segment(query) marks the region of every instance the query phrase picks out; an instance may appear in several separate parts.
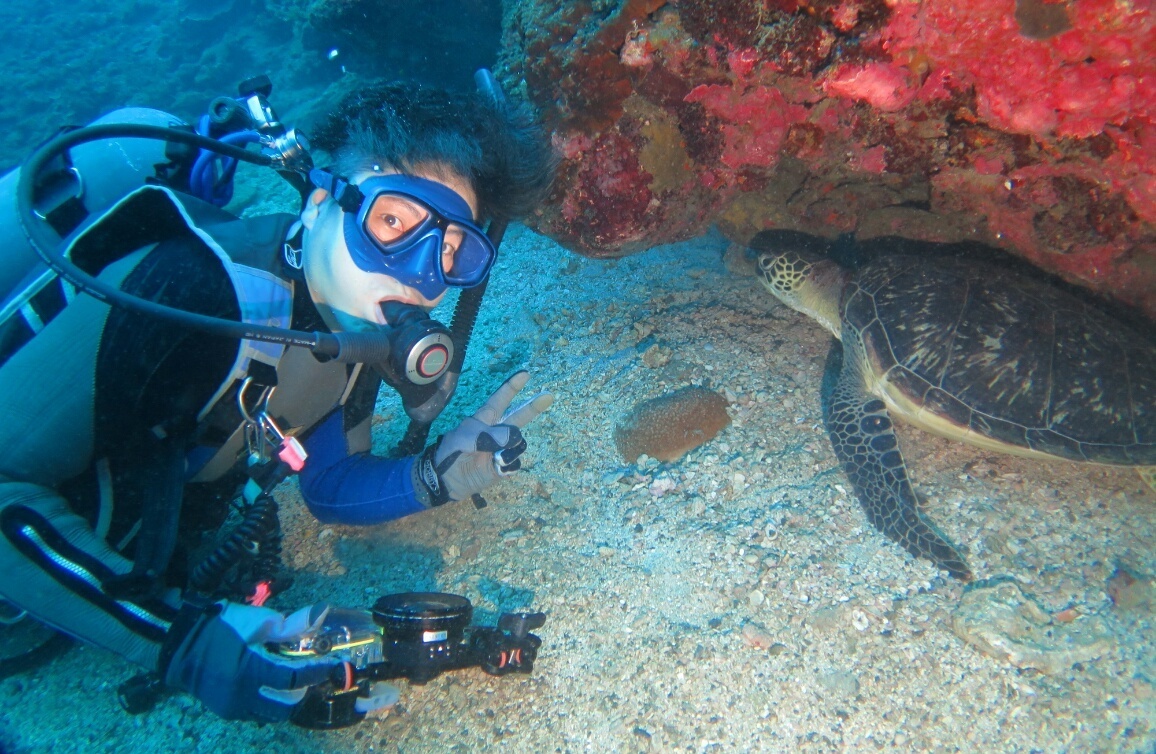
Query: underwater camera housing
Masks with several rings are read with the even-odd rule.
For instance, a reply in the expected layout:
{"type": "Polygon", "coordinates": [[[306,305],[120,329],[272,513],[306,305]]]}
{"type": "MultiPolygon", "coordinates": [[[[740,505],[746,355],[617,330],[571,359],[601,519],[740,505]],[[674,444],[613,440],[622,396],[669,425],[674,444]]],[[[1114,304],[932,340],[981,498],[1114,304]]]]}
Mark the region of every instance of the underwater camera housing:
{"type": "Polygon", "coordinates": [[[471,626],[472,603],[460,595],[429,592],[407,592],[378,598],[370,610],[331,608],[320,630],[295,642],[267,645],[268,650],[286,657],[305,658],[333,655],[347,663],[353,674],[341,666],[329,682],[311,687],[290,718],[293,723],[310,729],[336,729],[359,723],[366,715],[356,709],[356,699],[368,697],[373,681],[403,678],[422,685],[446,671],[478,666],[489,675],[530,674],[541,639],[529,632],[545,624],[545,613],[502,613],[495,627],[471,626]]]}

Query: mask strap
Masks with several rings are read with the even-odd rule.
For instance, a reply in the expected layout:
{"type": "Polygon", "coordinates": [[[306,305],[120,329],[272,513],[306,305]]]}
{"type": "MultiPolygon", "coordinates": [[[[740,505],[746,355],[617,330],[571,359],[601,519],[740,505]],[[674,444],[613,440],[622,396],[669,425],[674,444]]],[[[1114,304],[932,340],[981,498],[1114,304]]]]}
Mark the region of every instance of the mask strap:
{"type": "Polygon", "coordinates": [[[324,170],[314,168],[309,175],[310,180],[316,187],[326,191],[332,196],[345,213],[354,214],[358,212],[364,200],[364,196],[360,190],[345,179],[324,170]]]}

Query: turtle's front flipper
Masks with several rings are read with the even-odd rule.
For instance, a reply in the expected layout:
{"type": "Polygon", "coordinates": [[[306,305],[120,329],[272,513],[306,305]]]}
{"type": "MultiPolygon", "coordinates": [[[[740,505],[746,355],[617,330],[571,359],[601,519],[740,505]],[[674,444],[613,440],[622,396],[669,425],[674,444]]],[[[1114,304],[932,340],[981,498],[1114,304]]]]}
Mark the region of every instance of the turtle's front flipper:
{"type": "Polygon", "coordinates": [[[831,368],[839,366],[842,348],[836,340],[828,361],[828,373],[824,381],[823,400],[824,419],[837,457],[841,462],[869,519],[877,529],[898,543],[914,556],[927,558],[960,580],[970,581],[972,577],[967,564],[957,551],[917,509],[917,503],[885,404],[865,391],[863,379],[855,365],[856,359],[851,356],[838,370],[838,379],[832,379],[831,368]]]}

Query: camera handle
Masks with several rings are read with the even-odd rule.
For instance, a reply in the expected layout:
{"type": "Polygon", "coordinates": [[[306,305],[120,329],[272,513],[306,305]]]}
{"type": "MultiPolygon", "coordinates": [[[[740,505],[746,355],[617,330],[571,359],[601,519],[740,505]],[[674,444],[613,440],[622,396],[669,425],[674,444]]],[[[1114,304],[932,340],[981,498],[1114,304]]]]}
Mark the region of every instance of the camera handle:
{"type": "Polygon", "coordinates": [[[330,729],[350,726],[361,721],[365,715],[356,709],[358,699],[369,696],[374,682],[402,678],[421,685],[448,671],[476,667],[493,676],[532,672],[542,639],[529,632],[545,624],[545,613],[502,613],[496,626],[468,626],[473,609],[467,598],[439,593],[403,593],[380,598],[369,613],[345,610],[332,610],[328,624],[320,634],[295,647],[280,648],[296,657],[340,652],[347,663],[330,682],[312,687],[289,719],[297,725],[315,729],[330,729]],[[364,623],[371,615],[372,625],[364,623]]]}

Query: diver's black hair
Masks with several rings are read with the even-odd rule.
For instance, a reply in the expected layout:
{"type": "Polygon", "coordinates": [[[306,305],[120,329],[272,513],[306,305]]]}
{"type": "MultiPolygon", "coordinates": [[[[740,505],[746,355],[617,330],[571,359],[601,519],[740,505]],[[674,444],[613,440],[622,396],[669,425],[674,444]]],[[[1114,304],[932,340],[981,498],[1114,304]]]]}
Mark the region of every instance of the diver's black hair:
{"type": "Polygon", "coordinates": [[[478,197],[480,219],[504,218],[513,219],[525,216],[545,198],[558,163],[548,137],[523,106],[496,102],[478,92],[461,93],[423,86],[413,82],[378,82],[347,95],[310,135],[312,144],[334,156],[334,170],[345,177],[378,165],[411,174],[415,169],[436,169],[443,165],[454,174],[467,180],[478,197]]]}

